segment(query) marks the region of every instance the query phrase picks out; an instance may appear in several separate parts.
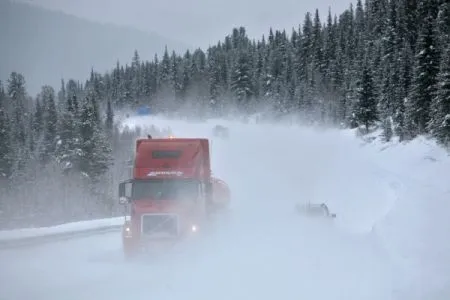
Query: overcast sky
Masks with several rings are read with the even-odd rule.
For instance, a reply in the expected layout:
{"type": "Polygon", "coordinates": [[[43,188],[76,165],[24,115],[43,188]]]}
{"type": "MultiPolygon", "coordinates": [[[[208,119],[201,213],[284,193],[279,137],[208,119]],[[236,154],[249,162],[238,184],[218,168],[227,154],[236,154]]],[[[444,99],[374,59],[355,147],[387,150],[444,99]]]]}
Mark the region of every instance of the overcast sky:
{"type": "Polygon", "coordinates": [[[236,26],[245,26],[250,37],[259,37],[263,34],[267,34],[269,26],[275,29],[287,29],[289,33],[292,27],[296,27],[304,20],[304,16],[307,11],[313,12],[318,7],[323,23],[330,7],[333,14],[339,14],[349,7],[351,0],[257,0],[130,0],[20,0],[38,4],[50,9],[59,10],[95,21],[112,23],[120,25],[128,25],[142,30],[155,32],[161,35],[185,42],[195,47],[206,47],[223,39],[225,35],[230,33],[232,28],[236,26]]]}

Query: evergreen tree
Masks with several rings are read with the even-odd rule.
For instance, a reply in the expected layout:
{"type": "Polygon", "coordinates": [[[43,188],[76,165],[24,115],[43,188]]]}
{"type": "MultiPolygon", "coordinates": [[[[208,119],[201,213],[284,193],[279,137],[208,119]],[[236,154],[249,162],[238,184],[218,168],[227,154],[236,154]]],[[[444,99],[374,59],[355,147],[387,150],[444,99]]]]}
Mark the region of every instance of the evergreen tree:
{"type": "Polygon", "coordinates": [[[251,78],[251,68],[250,57],[246,53],[242,52],[239,56],[234,66],[231,81],[231,88],[236,98],[238,105],[241,105],[244,109],[248,109],[247,105],[253,93],[253,90],[251,78]]]}
{"type": "Polygon", "coordinates": [[[135,50],[133,56],[132,60],[131,67],[133,74],[133,90],[135,97],[140,97],[140,87],[141,83],[139,79],[141,75],[141,61],[140,56],[137,50],[135,50]]]}
{"type": "Polygon", "coordinates": [[[34,132],[36,136],[40,136],[42,134],[44,126],[44,117],[45,109],[41,104],[41,100],[39,95],[36,100],[36,104],[34,115],[34,119],[33,117],[34,122],[33,126],[34,132]]]}
{"type": "Polygon", "coordinates": [[[439,71],[439,54],[437,44],[436,34],[432,10],[429,8],[427,16],[423,22],[419,33],[419,37],[417,47],[417,53],[415,58],[416,62],[415,66],[411,102],[407,108],[410,121],[412,123],[413,135],[426,133],[427,124],[430,120],[430,107],[431,101],[436,94],[437,75],[439,71]]]}
{"type": "Polygon", "coordinates": [[[449,44],[450,42],[450,2],[448,1],[443,1],[439,8],[438,16],[436,21],[439,40],[440,50],[441,52],[445,52],[445,46],[449,44]]]}
{"type": "Polygon", "coordinates": [[[408,42],[405,40],[397,54],[397,58],[396,60],[399,64],[398,75],[399,79],[399,83],[395,95],[398,97],[393,101],[395,101],[394,108],[394,116],[393,116],[395,127],[395,135],[396,133],[401,141],[410,136],[411,136],[410,131],[408,128],[409,122],[407,119],[406,110],[406,106],[409,105],[409,94],[412,81],[412,64],[413,59],[412,50],[408,42]]]}
{"type": "Polygon", "coordinates": [[[313,42],[312,46],[314,53],[313,52],[314,62],[314,69],[320,72],[322,76],[325,72],[325,61],[323,55],[323,47],[324,49],[323,40],[323,32],[318,9],[316,9],[315,12],[313,27],[312,33],[313,37],[312,36],[313,42]]]}
{"type": "Polygon", "coordinates": [[[81,121],[80,128],[80,153],[81,151],[80,171],[93,182],[97,181],[99,176],[105,173],[111,164],[112,160],[111,155],[112,151],[109,144],[106,139],[104,133],[99,126],[96,114],[92,99],[86,98],[82,106],[80,120],[81,121]]]}
{"type": "Polygon", "coordinates": [[[11,101],[12,105],[13,114],[12,127],[14,139],[19,147],[25,145],[26,141],[26,134],[25,117],[26,113],[25,106],[26,99],[25,80],[22,74],[12,72],[8,81],[8,95],[11,101]]]}
{"type": "Polygon", "coordinates": [[[373,76],[370,70],[368,63],[367,62],[363,68],[362,75],[361,79],[358,84],[358,98],[354,110],[355,121],[359,124],[365,126],[367,132],[369,131],[369,127],[378,119],[377,112],[377,105],[376,96],[374,92],[374,81],[373,76]]]}
{"type": "Polygon", "coordinates": [[[64,79],[61,79],[61,87],[58,93],[58,102],[57,104],[58,112],[62,112],[64,109],[64,108],[66,101],[67,94],[66,91],[66,87],[64,79]]]}
{"type": "Polygon", "coordinates": [[[0,104],[0,182],[2,178],[9,178],[12,174],[12,170],[14,162],[15,157],[14,156],[12,139],[10,133],[11,133],[10,120],[4,108],[0,104]]]}
{"type": "Polygon", "coordinates": [[[111,140],[113,134],[114,124],[114,113],[112,107],[111,101],[108,101],[107,104],[106,118],[105,125],[106,133],[109,141],[110,140],[111,140]]]}
{"type": "Polygon", "coordinates": [[[22,74],[16,72],[12,72],[8,81],[8,94],[12,109],[11,129],[13,144],[13,148],[15,152],[15,157],[13,175],[16,178],[20,178],[24,173],[30,156],[29,154],[27,142],[27,132],[26,115],[27,117],[26,104],[27,98],[25,84],[25,79],[22,74]]]}
{"type": "Polygon", "coordinates": [[[438,141],[438,142],[447,147],[450,147],[450,43],[447,44],[447,49],[443,57],[440,71],[437,77],[437,91],[436,95],[433,99],[431,106],[431,118],[429,124],[429,128],[432,134],[438,141]]]}
{"type": "Polygon", "coordinates": [[[80,125],[77,113],[76,113],[73,99],[77,99],[74,95],[72,100],[69,96],[67,99],[65,108],[58,121],[58,134],[55,153],[56,159],[64,173],[74,170],[77,171],[80,169],[80,164],[82,159],[81,138],[79,131],[80,125]]]}
{"type": "Polygon", "coordinates": [[[68,80],[66,91],[67,97],[66,101],[68,101],[71,103],[70,107],[71,111],[73,110],[74,115],[78,114],[79,109],[78,98],[80,96],[81,92],[77,84],[74,80],[68,80]]]}
{"type": "Polygon", "coordinates": [[[44,132],[42,148],[41,155],[41,159],[44,164],[49,162],[55,152],[57,133],[58,128],[57,127],[58,120],[57,117],[57,110],[55,100],[55,93],[52,87],[48,86],[42,87],[41,98],[45,104],[44,125],[44,132]]]}

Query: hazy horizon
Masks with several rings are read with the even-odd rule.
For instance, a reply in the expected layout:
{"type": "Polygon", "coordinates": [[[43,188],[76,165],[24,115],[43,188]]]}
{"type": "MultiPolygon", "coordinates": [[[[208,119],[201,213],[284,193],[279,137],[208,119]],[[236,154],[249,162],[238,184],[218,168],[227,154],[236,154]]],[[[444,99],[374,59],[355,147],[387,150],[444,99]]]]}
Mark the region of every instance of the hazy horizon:
{"type": "Polygon", "coordinates": [[[3,58],[0,62],[0,80],[6,81],[12,71],[20,72],[25,76],[28,91],[32,96],[39,92],[42,85],[47,84],[59,89],[61,79],[74,79],[83,81],[87,79],[91,68],[101,73],[112,70],[117,60],[125,64],[130,62],[134,49],[138,50],[143,60],[151,60],[156,53],[162,54],[165,45],[180,54],[188,49],[200,48],[204,50],[222,40],[230,33],[234,27],[244,26],[250,39],[259,39],[268,33],[270,28],[290,31],[303,23],[306,12],[313,12],[318,8],[324,24],[330,7],[333,15],[339,15],[350,6],[351,0],[319,0],[314,2],[304,3],[287,0],[278,1],[275,8],[270,2],[262,2],[257,5],[250,1],[243,3],[233,0],[226,1],[220,0],[211,1],[197,0],[188,3],[176,0],[168,0],[163,2],[138,0],[76,0],[8,0],[14,3],[30,4],[45,11],[32,10],[22,7],[13,9],[26,10],[27,14],[10,11],[10,15],[4,15],[2,37],[6,46],[0,51],[3,58]],[[108,25],[121,26],[116,28],[108,25]],[[60,12],[70,16],[65,17],[60,12]]]}
{"type": "Polygon", "coordinates": [[[249,37],[256,39],[267,33],[270,27],[274,29],[285,29],[289,31],[303,22],[305,14],[319,8],[322,24],[325,20],[330,8],[333,14],[338,15],[350,6],[350,2],[356,5],[356,1],[346,0],[318,0],[306,3],[293,0],[281,0],[276,2],[262,1],[255,2],[251,1],[227,0],[196,0],[188,2],[176,0],[157,1],[153,0],[79,0],[75,1],[69,0],[14,0],[20,2],[33,3],[52,10],[59,10],[69,14],[95,21],[129,26],[137,29],[155,33],[165,37],[181,41],[196,47],[206,48],[220,40],[230,33],[233,27],[245,26],[249,37]]]}

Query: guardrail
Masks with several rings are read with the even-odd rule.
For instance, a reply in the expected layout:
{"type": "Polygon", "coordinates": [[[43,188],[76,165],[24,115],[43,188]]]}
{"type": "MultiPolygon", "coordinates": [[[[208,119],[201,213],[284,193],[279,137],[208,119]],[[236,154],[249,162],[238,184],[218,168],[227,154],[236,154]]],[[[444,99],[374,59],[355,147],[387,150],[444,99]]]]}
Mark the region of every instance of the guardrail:
{"type": "Polygon", "coordinates": [[[0,231],[0,249],[16,248],[20,247],[33,246],[53,242],[70,239],[84,237],[112,232],[119,231],[122,226],[124,217],[119,218],[105,219],[73,223],[69,223],[57,226],[44,228],[25,229],[6,231],[0,231]]]}

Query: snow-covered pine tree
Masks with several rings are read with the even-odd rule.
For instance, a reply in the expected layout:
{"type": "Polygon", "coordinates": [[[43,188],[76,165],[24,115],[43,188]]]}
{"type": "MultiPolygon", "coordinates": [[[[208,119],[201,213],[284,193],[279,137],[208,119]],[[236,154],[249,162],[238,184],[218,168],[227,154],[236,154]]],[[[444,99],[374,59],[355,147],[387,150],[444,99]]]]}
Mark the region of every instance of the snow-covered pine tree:
{"type": "MultiPolygon", "coordinates": [[[[326,65],[324,57],[324,47],[323,32],[318,8],[317,10],[316,8],[313,22],[312,33],[312,39],[313,43],[312,44],[314,63],[314,70],[322,76],[325,74],[325,67],[326,65]]],[[[316,80],[320,81],[319,82],[323,79],[321,78],[316,80]]]]}
{"type": "Polygon", "coordinates": [[[144,62],[146,63],[142,62],[143,66],[141,67],[142,71],[142,84],[143,102],[145,102],[148,104],[152,102],[153,95],[156,89],[152,86],[153,66],[149,61],[144,62]]]}
{"type": "MultiPolygon", "coordinates": [[[[70,107],[73,109],[73,114],[78,114],[79,110],[79,103],[78,99],[80,94],[80,91],[77,84],[74,80],[69,80],[66,87],[67,98],[66,101],[71,103],[70,107]]],[[[67,110],[67,106],[65,104],[65,110],[67,110]]]]}
{"type": "Polygon", "coordinates": [[[81,108],[80,123],[80,157],[81,155],[79,166],[81,172],[92,182],[96,182],[99,176],[105,173],[111,165],[112,161],[111,153],[112,153],[111,147],[106,139],[104,132],[102,130],[100,125],[97,120],[95,105],[95,99],[89,98],[93,96],[86,97],[81,108]]]}
{"type": "Polygon", "coordinates": [[[114,130],[114,113],[112,107],[111,101],[109,99],[107,102],[106,118],[105,123],[105,130],[107,138],[111,141],[113,136],[114,130]]]}
{"type": "Polygon", "coordinates": [[[161,62],[160,67],[159,79],[160,85],[159,89],[161,94],[162,98],[158,99],[158,103],[165,112],[170,112],[170,104],[175,98],[174,84],[173,81],[174,76],[172,72],[170,56],[166,45],[164,52],[161,62]]]}
{"type": "Polygon", "coordinates": [[[331,10],[329,10],[325,32],[324,57],[323,55],[324,63],[324,77],[325,83],[330,91],[335,92],[337,87],[333,84],[334,82],[334,76],[333,72],[336,68],[337,50],[337,44],[338,44],[336,27],[333,24],[333,20],[331,14],[331,10]]]}
{"type": "Polygon", "coordinates": [[[135,102],[133,97],[132,82],[132,69],[126,64],[124,67],[122,66],[120,71],[122,75],[123,81],[122,79],[120,88],[121,94],[121,98],[119,102],[122,106],[131,107],[135,107],[135,102]]]}
{"type": "Polygon", "coordinates": [[[301,51],[299,54],[299,62],[297,66],[298,67],[297,71],[299,72],[299,80],[308,85],[311,81],[311,65],[313,61],[313,56],[314,52],[313,45],[313,25],[309,11],[306,15],[303,26],[303,31],[301,37],[301,51]]]}
{"type": "Polygon", "coordinates": [[[182,78],[182,69],[181,67],[182,63],[182,59],[177,56],[175,52],[173,50],[170,58],[171,78],[172,88],[174,96],[174,102],[173,102],[171,107],[171,111],[174,111],[178,109],[180,105],[179,99],[180,99],[181,92],[182,78]]]}
{"type": "MultiPolygon", "coordinates": [[[[11,175],[14,162],[13,142],[11,134],[11,123],[10,119],[8,115],[7,103],[7,99],[2,82],[0,80],[0,183],[4,179],[8,179],[11,175]]],[[[0,189],[3,185],[0,184],[0,189]]]]}
{"type": "Polygon", "coordinates": [[[437,42],[437,34],[431,5],[428,6],[428,14],[422,22],[418,39],[415,60],[414,74],[411,98],[407,107],[408,121],[411,122],[412,137],[418,134],[426,133],[427,129],[427,125],[430,120],[430,105],[433,98],[436,94],[437,75],[439,71],[439,54],[437,42]]]}
{"type": "Polygon", "coordinates": [[[133,56],[131,66],[131,88],[132,96],[135,100],[135,104],[141,102],[142,90],[142,86],[141,82],[142,74],[141,61],[140,56],[137,50],[135,50],[133,56]]]}
{"type": "Polygon", "coordinates": [[[43,116],[44,125],[43,140],[40,149],[40,157],[41,161],[45,164],[49,162],[53,156],[56,148],[57,136],[57,123],[58,123],[56,102],[55,101],[55,93],[54,89],[50,86],[43,86],[41,93],[41,98],[44,104],[45,102],[44,113],[44,118],[43,116]]]}
{"type": "Polygon", "coordinates": [[[122,100],[122,89],[121,91],[123,77],[122,79],[122,76],[121,69],[119,61],[117,61],[115,67],[112,71],[112,76],[111,74],[112,79],[112,83],[111,87],[112,89],[111,94],[112,100],[115,105],[119,106],[123,105],[122,100]]]}
{"type": "Polygon", "coordinates": [[[8,95],[11,102],[12,112],[13,113],[12,122],[13,137],[18,146],[24,146],[26,143],[26,130],[25,119],[26,111],[25,106],[26,96],[25,83],[25,79],[22,74],[16,72],[12,72],[8,81],[8,95]]]}
{"type": "Polygon", "coordinates": [[[58,113],[60,113],[64,111],[64,109],[66,101],[67,94],[66,91],[66,87],[64,79],[61,79],[61,87],[58,93],[58,100],[57,105],[58,113]]]}
{"type": "Polygon", "coordinates": [[[396,60],[398,64],[398,72],[399,82],[396,93],[397,97],[395,100],[394,109],[394,114],[393,118],[395,129],[395,133],[401,141],[412,136],[410,127],[411,123],[407,118],[406,111],[406,107],[409,103],[412,78],[413,55],[411,46],[406,38],[404,38],[402,43],[398,45],[399,49],[396,56],[396,60]]]}
{"type": "Polygon", "coordinates": [[[66,174],[70,171],[75,171],[79,170],[82,150],[81,149],[81,137],[79,132],[80,124],[79,116],[74,104],[77,98],[74,94],[73,96],[67,98],[66,105],[58,120],[58,134],[56,146],[56,151],[55,155],[57,163],[60,165],[62,171],[66,174]]]}
{"type": "Polygon", "coordinates": [[[231,81],[231,88],[233,92],[238,105],[245,111],[248,109],[247,105],[250,99],[253,94],[253,88],[251,78],[251,68],[250,57],[243,51],[241,51],[235,64],[233,69],[231,81]]]}
{"type": "Polygon", "coordinates": [[[2,105],[3,100],[0,94],[0,156],[0,183],[3,179],[8,178],[12,175],[12,170],[15,157],[13,147],[13,143],[11,135],[11,131],[10,120],[6,111],[2,105]]]}
{"type": "Polygon", "coordinates": [[[440,5],[438,15],[436,21],[439,41],[440,51],[442,53],[446,51],[445,47],[449,45],[450,41],[450,1],[442,1],[444,2],[440,5]]]}
{"type": "Polygon", "coordinates": [[[189,50],[187,51],[186,51],[183,57],[182,72],[182,78],[181,80],[182,84],[180,92],[180,96],[183,100],[184,103],[187,100],[188,96],[188,92],[190,88],[191,82],[191,77],[192,75],[190,71],[191,71],[192,65],[192,56],[189,50]]]}
{"type": "Polygon", "coordinates": [[[25,85],[25,79],[22,74],[16,72],[12,72],[8,80],[8,84],[7,93],[8,97],[11,102],[11,131],[13,143],[13,147],[15,154],[14,169],[13,171],[16,178],[21,177],[26,167],[29,158],[29,154],[27,142],[27,133],[26,114],[27,116],[26,105],[27,97],[25,85]]]}
{"type": "Polygon", "coordinates": [[[368,24],[367,28],[371,40],[375,41],[381,37],[385,31],[385,27],[387,26],[386,18],[388,10],[388,0],[367,0],[367,5],[368,9],[367,13],[368,19],[368,24]]]}
{"type": "MultiPolygon", "coordinates": [[[[254,88],[254,94],[256,102],[260,102],[262,97],[264,96],[263,89],[264,84],[263,79],[265,72],[265,67],[264,52],[263,48],[264,46],[263,42],[258,42],[256,48],[254,60],[253,77],[252,75],[253,80],[252,84],[254,88]]],[[[295,31],[293,31],[293,39],[297,40],[297,36],[295,31]]]]}
{"type": "Polygon", "coordinates": [[[40,138],[35,136],[34,126],[35,122],[34,118],[34,114],[30,113],[28,119],[27,136],[28,142],[27,140],[29,150],[32,157],[34,161],[36,157],[36,150],[37,142],[40,138]]]}
{"type": "Polygon", "coordinates": [[[428,125],[431,132],[438,142],[448,148],[450,147],[450,41],[447,45],[446,50],[442,58],[440,71],[437,77],[437,91],[436,95],[433,99],[431,106],[431,118],[428,125]]]}
{"type": "MultiPolygon", "coordinates": [[[[102,99],[105,94],[105,87],[102,75],[96,72],[95,73],[93,69],[91,69],[90,77],[89,81],[86,84],[86,89],[87,89],[89,93],[94,94],[93,98],[97,99],[97,103],[99,103],[102,99]]],[[[131,73],[131,69],[130,67],[130,71],[131,73]]],[[[132,84],[130,81],[130,85],[132,84]]]]}
{"type": "Polygon", "coordinates": [[[379,105],[378,110],[382,125],[384,141],[388,141],[392,138],[393,132],[392,124],[391,120],[393,113],[393,108],[392,106],[395,100],[395,95],[393,91],[392,76],[392,72],[395,71],[391,69],[392,67],[392,62],[386,62],[384,72],[383,71],[384,76],[382,84],[382,88],[379,101],[379,105]]]}
{"type": "Polygon", "coordinates": [[[377,103],[374,85],[375,85],[373,76],[370,65],[367,60],[367,58],[363,67],[362,76],[358,84],[358,97],[353,110],[355,121],[360,125],[364,125],[367,133],[370,127],[374,122],[378,120],[377,103]]]}
{"type": "Polygon", "coordinates": [[[397,36],[398,32],[397,7],[396,1],[391,1],[389,7],[389,15],[383,36],[382,43],[382,52],[383,52],[381,64],[383,68],[381,83],[382,84],[379,102],[379,115],[382,122],[383,134],[385,141],[390,141],[393,134],[393,117],[396,112],[396,103],[399,97],[398,92],[400,83],[398,74],[400,67],[397,58],[397,52],[398,48],[396,44],[399,40],[397,36]]]}
{"type": "Polygon", "coordinates": [[[220,65],[218,61],[218,57],[212,52],[217,52],[221,50],[217,47],[213,47],[208,49],[208,56],[207,65],[209,81],[209,99],[210,99],[209,103],[211,111],[218,117],[223,110],[220,106],[219,99],[221,90],[220,89],[221,82],[220,73],[220,65]]]}
{"type": "Polygon", "coordinates": [[[42,101],[40,95],[38,95],[35,102],[34,122],[34,129],[35,137],[39,139],[44,129],[44,116],[45,110],[41,103],[42,101]]]}

